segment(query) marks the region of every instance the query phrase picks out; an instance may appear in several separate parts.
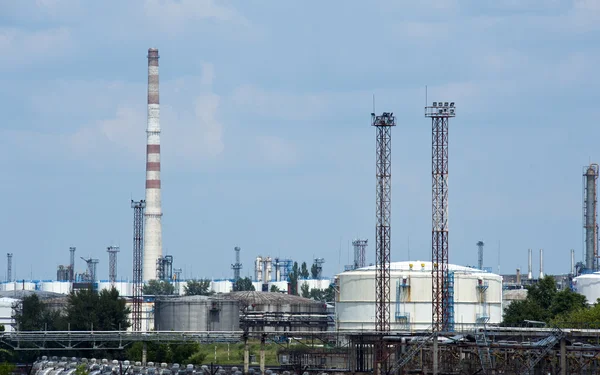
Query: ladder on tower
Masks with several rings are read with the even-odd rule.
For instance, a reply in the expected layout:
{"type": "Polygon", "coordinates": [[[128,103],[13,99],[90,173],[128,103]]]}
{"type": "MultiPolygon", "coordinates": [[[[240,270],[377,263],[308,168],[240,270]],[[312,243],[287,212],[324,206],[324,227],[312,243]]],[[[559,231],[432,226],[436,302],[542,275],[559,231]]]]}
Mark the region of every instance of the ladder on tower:
{"type": "Polygon", "coordinates": [[[476,340],[477,348],[483,374],[488,374],[493,367],[491,359],[489,344],[486,337],[486,333],[485,322],[483,322],[478,324],[477,323],[475,336],[476,340]]]}
{"type": "Polygon", "coordinates": [[[565,337],[565,334],[560,328],[556,327],[552,329],[550,336],[547,337],[533,344],[533,348],[534,346],[542,350],[534,356],[529,358],[529,359],[524,365],[518,373],[525,375],[531,374],[534,368],[552,349],[562,339],[565,337]]]}
{"type": "Polygon", "coordinates": [[[421,340],[417,345],[412,345],[410,349],[403,355],[398,358],[396,362],[392,365],[387,373],[388,375],[392,375],[398,373],[400,369],[401,369],[410,362],[415,355],[435,336],[436,332],[432,332],[431,328],[424,332],[428,335],[426,336],[422,336],[421,340]]]}

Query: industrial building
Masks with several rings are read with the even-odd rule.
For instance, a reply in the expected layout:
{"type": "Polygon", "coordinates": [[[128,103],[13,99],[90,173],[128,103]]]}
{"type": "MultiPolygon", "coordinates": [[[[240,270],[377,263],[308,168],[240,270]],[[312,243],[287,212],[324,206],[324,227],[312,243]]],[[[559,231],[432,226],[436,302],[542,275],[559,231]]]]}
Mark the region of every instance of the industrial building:
{"type": "MultiPolygon", "coordinates": [[[[502,276],[472,268],[449,264],[449,289],[454,325],[473,326],[483,323],[500,323],[502,319],[502,276]]],[[[393,290],[389,307],[391,312],[390,330],[418,330],[427,329],[431,326],[432,294],[432,262],[410,261],[390,263],[390,277],[393,290]]],[[[335,307],[336,328],[343,331],[373,331],[375,327],[375,266],[344,272],[336,276],[338,289],[335,307]]]]}

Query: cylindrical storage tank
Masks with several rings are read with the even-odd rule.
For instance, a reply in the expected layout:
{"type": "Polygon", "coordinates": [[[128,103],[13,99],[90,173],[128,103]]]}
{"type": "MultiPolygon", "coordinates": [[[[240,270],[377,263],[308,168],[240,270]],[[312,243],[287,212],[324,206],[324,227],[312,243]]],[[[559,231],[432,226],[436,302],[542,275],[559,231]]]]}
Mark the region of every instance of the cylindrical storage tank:
{"type": "Polygon", "coordinates": [[[279,291],[280,292],[287,293],[288,289],[288,282],[286,281],[274,281],[270,283],[269,284],[269,291],[271,291],[271,289],[274,285],[279,291]]]}
{"type": "Polygon", "coordinates": [[[47,281],[45,280],[40,283],[40,287],[39,287],[41,291],[57,293],[62,294],[69,294],[71,289],[71,283],[67,281],[47,281]]]}
{"type": "Polygon", "coordinates": [[[263,287],[263,282],[261,281],[253,281],[252,284],[256,292],[257,291],[262,291],[263,287]]]}
{"type": "Polygon", "coordinates": [[[222,297],[239,301],[241,311],[240,322],[241,326],[247,325],[251,331],[263,331],[267,332],[280,331],[327,331],[328,325],[327,304],[289,294],[254,291],[243,291],[241,292],[233,292],[222,297]]]}
{"type": "Polygon", "coordinates": [[[184,296],[186,297],[164,298],[155,300],[154,326],[156,331],[234,331],[239,330],[239,303],[236,301],[228,301],[216,298],[211,298],[204,296],[184,296]]]}
{"type": "Polygon", "coordinates": [[[120,296],[132,296],[132,289],[129,282],[121,281],[115,281],[114,286],[110,281],[106,280],[102,280],[98,282],[98,291],[106,290],[110,290],[113,286],[118,292],[120,296]]]}
{"type": "MultiPolygon", "coordinates": [[[[390,321],[392,330],[419,330],[428,329],[432,323],[432,289],[431,262],[414,261],[390,263],[390,321]]],[[[500,323],[502,319],[502,276],[466,267],[450,264],[449,271],[453,276],[454,322],[457,329],[461,327],[471,329],[484,320],[488,323],[500,323]]],[[[336,304],[336,323],[339,330],[351,331],[366,330],[375,330],[375,267],[371,266],[337,274],[339,294],[336,304]]]]}
{"type": "Polygon", "coordinates": [[[329,279],[303,279],[297,281],[298,289],[296,290],[301,291],[302,285],[307,284],[310,292],[311,289],[317,289],[324,290],[328,288],[330,284],[331,283],[329,279]]]}
{"type": "Polygon", "coordinates": [[[229,280],[213,280],[215,281],[211,281],[211,290],[215,293],[219,294],[220,293],[228,293],[232,291],[233,287],[233,283],[229,280]]]}
{"type": "Polygon", "coordinates": [[[600,272],[597,272],[589,274],[584,274],[575,278],[573,284],[576,292],[585,296],[588,304],[594,304],[600,296],[600,272]]]}

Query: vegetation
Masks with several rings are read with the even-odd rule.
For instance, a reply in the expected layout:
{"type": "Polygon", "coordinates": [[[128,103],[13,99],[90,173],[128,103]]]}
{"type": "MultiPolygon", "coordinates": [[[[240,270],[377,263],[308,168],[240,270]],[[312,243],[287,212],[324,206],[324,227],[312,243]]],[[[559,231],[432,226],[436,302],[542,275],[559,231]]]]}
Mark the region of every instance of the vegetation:
{"type": "Polygon", "coordinates": [[[519,324],[526,320],[542,321],[548,323],[559,320],[570,319],[571,315],[579,311],[588,309],[585,297],[568,289],[558,291],[554,277],[548,275],[536,284],[528,287],[528,293],[526,299],[522,301],[516,301],[510,304],[504,311],[504,324],[519,324]]]}
{"type": "Polygon", "coordinates": [[[184,287],[184,291],[185,295],[189,296],[194,295],[199,295],[208,296],[214,293],[210,290],[210,280],[206,279],[202,279],[200,280],[191,280],[187,281],[187,283],[184,287]]]}
{"type": "Polygon", "coordinates": [[[294,295],[298,295],[298,292],[297,283],[300,276],[299,267],[297,262],[294,262],[291,272],[289,272],[288,276],[290,284],[290,294],[294,295]]]}
{"type": "Polygon", "coordinates": [[[309,297],[310,298],[314,300],[325,302],[333,302],[335,299],[335,290],[333,285],[331,285],[326,289],[324,290],[320,289],[316,289],[314,288],[310,290],[309,297]]]}
{"type": "Polygon", "coordinates": [[[48,330],[65,330],[69,328],[73,330],[92,330],[101,331],[127,329],[130,325],[128,318],[130,311],[126,306],[125,300],[120,297],[118,291],[113,288],[109,290],[103,290],[99,293],[91,289],[87,289],[71,292],[67,298],[67,305],[64,312],[50,307],[35,294],[25,297],[13,315],[19,330],[25,331],[48,330]]]}
{"type": "Polygon", "coordinates": [[[275,285],[271,285],[270,292],[281,292],[281,290],[275,285]]]}
{"type": "Polygon", "coordinates": [[[301,296],[305,298],[309,298],[310,296],[310,291],[308,283],[304,282],[301,286],[301,296]]]}
{"type": "Polygon", "coordinates": [[[254,291],[255,289],[252,283],[252,280],[248,277],[244,278],[241,278],[236,281],[233,286],[233,290],[236,291],[254,291]]]}
{"type": "Polygon", "coordinates": [[[310,270],[311,276],[313,279],[317,279],[318,277],[319,271],[318,267],[319,268],[316,263],[313,263],[310,270]]]}
{"type": "Polygon", "coordinates": [[[174,294],[174,286],[170,282],[162,280],[151,280],[146,284],[144,285],[142,291],[144,295],[170,295],[174,294]]]}
{"type": "MultiPolygon", "coordinates": [[[[182,363],[188,363],[191,357],[195,355],[200,349],[200,345],[197,343],[186,343],[182,344],[176,343],[163,343],[147,342],[147,358],[148,358],[155,362],[182,363]]],[[[134,361],[141,361],[142,359],[143,342],[135,342],[127,351],[127,358],[134,361]]]]}
{"type": "Polygon", "coordinates": [[[0,363],[0,375],[12,375],[15,369],[15,365],[11,364],[12,363],[2,362],[4,363],[0,363]]]}
{"type": "Polygon", "coordinates": [[[300,273],[300,278],[304,279],[308,279],[310,275],[307,266],[306,262],[302,262],[300,273]]]}

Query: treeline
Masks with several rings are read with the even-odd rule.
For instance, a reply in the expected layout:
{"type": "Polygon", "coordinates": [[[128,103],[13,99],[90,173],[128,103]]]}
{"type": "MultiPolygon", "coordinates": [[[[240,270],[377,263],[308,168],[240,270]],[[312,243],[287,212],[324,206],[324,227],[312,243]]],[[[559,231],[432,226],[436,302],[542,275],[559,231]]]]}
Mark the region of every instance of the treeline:
{"type": "Polygon", "coordinates": [[[55,303],[56,300],[42,301],[36,293],[23,298],[14,310],[13,316],[17,330],[24,331],[64,331],[68,330],[77,331],[86,331],[90,330],[103,331],[126,330],[130,325],[128,318],[130,310],[126,305],[126,301],[120,297],[116,289],[97,291],[90,288],[78,290],[70,293],[67,297],[66,305],[55,303]]]}
{"type": "Polygon", "coordinates": [[[577,293],[567,288],[558,291],[554,277],[547,275],[536,284],[527,287],[527,296],[525,300],[512,302],[504,311],[504,316],[503,323],[506,325],[514,325],[523,324],[526,320],[544,322],[552,326],[567,327],[571,327],[585,325],[589,326],[594,325],[600,328],[600,305],[597,300],[596,303],[590,306],[587,302],[585,296],[577,293]]]}

